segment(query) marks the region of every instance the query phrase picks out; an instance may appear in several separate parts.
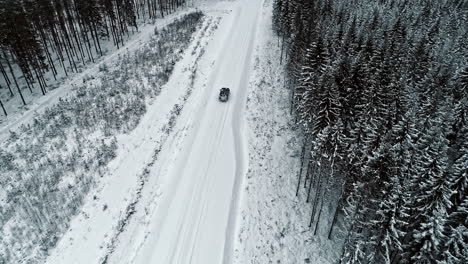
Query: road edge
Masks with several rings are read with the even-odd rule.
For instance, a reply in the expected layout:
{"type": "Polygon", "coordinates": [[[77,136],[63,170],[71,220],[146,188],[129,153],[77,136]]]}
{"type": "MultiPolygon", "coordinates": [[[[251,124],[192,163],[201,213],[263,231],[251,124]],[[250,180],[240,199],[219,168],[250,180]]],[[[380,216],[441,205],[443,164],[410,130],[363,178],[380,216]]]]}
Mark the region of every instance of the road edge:
{"type": "MultiPolygon", "coordinates": [[[[241,199],[241,189],[248,167],[248,153],[247,140],[245,135],[245,114],[246,102],[248,93],[248,86],[250,79],[250,72],[253,65],[253,52],[256,42],[257,31],[259,26],[258,22],[260,16],[256,16],[252,31],[250,32],[249,49],[247,52],[245,60],[247,62],[242,74],[241,82],[238,84],[247,87],[246,89],[243,89],[241,94],[239,94],[241,100],[238,100],[234,110],[239,113],[233,118],[233,129],[235,153],[237,163],[231,201],[225,235],[226,239],[224,247],[223,258],[222,264],[229,264],[233,262],[233,257],[235,241],[235,235],[237,234],[240,203],[241,199]]],[[[263,8],[264,0],[260,0],[258,4],[260,5],[258,11],[261,15],[263,8]]]]}

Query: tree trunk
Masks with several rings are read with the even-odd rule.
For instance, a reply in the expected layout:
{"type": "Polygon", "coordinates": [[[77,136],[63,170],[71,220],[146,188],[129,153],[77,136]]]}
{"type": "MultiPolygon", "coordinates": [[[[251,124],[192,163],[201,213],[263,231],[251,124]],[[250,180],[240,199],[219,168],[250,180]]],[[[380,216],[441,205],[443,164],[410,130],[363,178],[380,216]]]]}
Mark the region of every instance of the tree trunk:
{"type": "MultiPolygon", "coordinates": [[[[294,99],[295,95],[295,91],[294,86],[295,88],[295,83],[293,83],[293,85],[290,84],[291,82],[290,80],[289,85],[290,83],[289,88],[291,91],[290,90],[291,95],[290,110],[290,115],[294,114],[293,113],[294,108],[295,104],[295,100],[294,99]]],[[[296,120],[295,123],[297,123],[296,120]]]]}
{"type": "Polygon", "coordinates": [[[160,6],[160,12],[163,19],[164,17],[163,7],[162,0],[159,0],[160,6]]]}
{"type": "Polygon", "coordinates": [[[34,89],[33,81],[34,83],[33,78],[29,69],[28,69],[29,71],[27,73],[23,74],[23,76],[25,80],[27,86],[31,93],[32,95],[32,90],[31,85],[34,89]]]}
{"type": "Polygon", "coordinates": [[[281,49],[280,58],[280,65],[282,65],[283,55],[284,48],[284,44],[285,40],[284,34],[283,32],[282,41],[281,49]]]}
{"type": "MultiPolygon", "coordinates": [[[[84,50],[83,46],[76,29],[75,26],[78,22],[74,20],[74,16],[72,16],[71,12],[70,7],[67,1],[64,1],[64,9],[67,16],[68,27],[72,36],[72,44],[74,39],[80,55],[83,64],[84,66],[85,62],[84,57],[85,57],[84,50]]],[[[78,23],[79,25],[79,20],[78,23]]]]}
{"type": "Polygon", "coordinates": [[[92,49],[87,29],[88,29],[83,20],[82,19],[78,19],[78,23],[80,32],[81,32],[81,36],[85,43],[84,44],[89,59],[94,63],[94,59],[92,53],[92,49]]]}
{"type": "Polygon", "coordinates": [[[53,45],[52,46],[59,58],[59,62],[62,67],[63,71],[64,69],[65,76],[68,76],[68,73],[66,69],[65,62],[64,64],[65,59],[63,55],[62,49],[59,40],[59,38],[55,30],[55,28],[52,24],[50,27],[50,30],[52,35],[53,41],[52,40],[53,45]]]}
{"type": "Polygon", "coordinates": [[[13,97],[14,95],[11,88],[11,81],[10,81],[6,72],[5,69],[4,69],[2,64],[0,62],[0,69],[5,80],[5,81],[10,93],[10,97],[13,97]]]}
{"type": "MultiPolygon", "coordinates": [[[[309,177],[311,178],[309,182],[309,186],[308,188],[306,202],[309,203],[310,199],[311,190],[313,185],[315,181],[315,177],[309,177]]],[[[307,174],[305,175],[309,175],[310,168],[312,167],[312,163],[314,162],[310,161],[309,160],[309,165],[307,174]]]]}
{"type": "Polygon", "coordinates": [[[334,158],[336,153],[336,149],[335,148],[335,152],[333,155],[330,167],[330,171],[331,171],[330,175],[327,179],[325,183],[325,188],[323,192],[322,191],[321,203],[317,220],[316,225],[314,232],[314,235],[316,235],[318,228],[322,211],[323,211],[323,206],[325,198],[329,198],[325,196],[327,196],[329,188],[329,185],[328,187],[331,178],[333,178],[334,170],[334,158]]]}
{"type": "Polygon", "coordinates": [[[300,168],[299,175],[298,179],[299,178],[296,191],[296,195],[297,197],[299,192],[301,180],[303,167],[304,160],[305,148],[306,148],[305,145],[305,141],[302,147],[301,156],[301,163],[300,168]]]}
{"type": "Polygon", "coordinates": [[[316,211],[318,203],[318,200],[320,196],[321,188],[322,168],[322,164],[320,164],[319,167],[319,171],[318,175],[317,186],[314,197],[313,207],[309,224],[309,229],[312,225],[313,221],[316,211]]]}
{"type": "MultiPolygon", "coordinates": [[[[4,106],[1,100],[1,97],[0,100],[0,105],[6,117],[8,115],[4,106]]],[[[1,85],[0,87],[1,89],[1,85]]]]}
{"type": "Polygon", "coordinates": [[[38,28],[44,48],[45,54],[46,52],[46,57],[50,66],[51,66],[53,76],[55,80],[56,80],[57,71],[51,56],[49,50],[46,37],[43,29],[42,25],[39,25],[38,28]]]}
{"type": "Polygon", "coordinates": [[[346,180],[347,179],[345,179],[342,185],[342,187],[340,191],[339,199],[337,205],[335,209],[334,215],[330,228],[328,235],[328,239],[330,239],[335,225],[337,221],[337,217],[342,205],[344,197],[345,192],[346,180]]]}
{"type": "MultiPolygon", "coordinates": [[[[95,40],[97,44],[97,46],[99,50],[100,56],[102,56],[103,55],[99,40],[99,37],[95,23],[92,24],[93,27],[92,31],[94,31],[94,36],[95,40]]],[[[93,32],[91,32],[92,33],[93,35],[93,32]]]]}
{"type": "Polygon", "coordinates": [[[327,238],[330,239],[335,225],[337,221],[337,218],[340,207],[341,202],[342,198],[342,194],[341,192],[340,197],[338,203],[335,209],[333,219],[328,233],[327,238]]]}
{"type": "Polygon", "coordinates": [[[46,91],[44,85],[43,87],[43,83],[42,83],[39,75],[37,69],[33,67],[33,69],[35,73],[35,74],[40,86],[42,94],[45,95],[46,91]]]}
{"type": "Polygon", "coordinates": [[[305,178],[304,184],[304,188],[308,187],[307,186],[307,181],[311,179],[310,174],[311,176],[312,170],[311,172],[312,168],[312,165],[313,163],[311,159],[311,155],[309,151],[309,163],[307,167],[305,178]]]}
{"type": "Polygon", "coordinates": [[[22,101],[25,106],[26,104],[26,103],[20,88],[17,81],[16,77],[12,68],[9,60],[4,50],[2,50],[3,55],[6,61],[9,68],[11,74],[13,78],[18,91],[20,95],[22,101]]]}
{"type": "MultiPolygon", "coordinates": [[[[154,18],[152,16],[151,4],[150,0],[147,0],[148,11],[149,19],[150,19],[154,18]]],[[[143,13],[144,15],[144,12],[143,13]]]]}
{"type": "Polygon", "coordinates": [[[71,54],[72,50],[69,51],[69,48],[67,46],[64,34],[66,34],[67,33],[62,31],[62,34],[59,34],[59,36],[62,40],[64,46],[63,48],[65,51],[67,55],[69,61],[70,67],[75,69],[75,72],[77,72],[77,68],[75,62],[73,58],[73,54],[71,54]]]}
{"type": "MultiPolygon", "coordinates": [[[[325,196],[322,196],[321,201],[321,203],[318,216],[317,219],[314,231],[314,237],[317,233],[317,232],[319,225],[320,220],[322,211],[323,211],[324,197],[325,196]]],[[[325,192],[326,191],[322,192],[325,193],[325,192]]]]}

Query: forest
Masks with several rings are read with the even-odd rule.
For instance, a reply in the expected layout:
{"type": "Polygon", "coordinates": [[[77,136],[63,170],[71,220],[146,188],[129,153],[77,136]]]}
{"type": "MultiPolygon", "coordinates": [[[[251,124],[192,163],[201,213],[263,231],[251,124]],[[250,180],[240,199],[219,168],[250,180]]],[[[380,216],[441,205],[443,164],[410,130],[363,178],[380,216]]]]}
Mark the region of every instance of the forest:
{"type": "MultiPolygon", "coordinates": [[[[59,74],[66,76],[71,72],[80,72],[80,67],[103,55],[103,42],[110,42],[118,48],[123,45],[125,37],[138,31],[138,21],[153,20],[158,17],[162,17],[173,12],[179,7],[188,3],[186,0],[88,0],[84,1],[76,0],[0,0],[0,69],[4,82],[0,82],[0,91],[8,88],[9,98],[19,96],[23,104],[27,105],[23,88],[32,93],[34,89],[39,89],[44,96],[48,90],[48,84],[45,75],[50,72],[56,81],[59,74]]],[[[8,114],[0,97],[0,104],[4,116],[8,114]]]]}
{"type": "Polygon", "coordinates": [[[316,236],[318,226],[327,225],[328,239],[343,239],[338,263],[468,263],[468,127],[467,123],[468,57],[468,2],[463,0],[274,0],[273,27],[281,47],[281,59],[286,71],[285,87],[290,90],[291,111],[303,136],[301,163],[297,183],[296,195],[305,192],[311,208],[309,226],[316,236]],[[333,213],[329,220],[322,219],[328,205],[333,213]]]}
{"type": "MultiPolygon", "coordinates": [[[[176,62],[180,60],[204,20],[204,15],[200,12],[189,12],[171,20],[162,28],[151,27],[151,35],[147,42],[141,44],[134,49],[126,51],[113,60],[99,64],[98,70],[90,76],[85,74],[83,83],[76,84],[73,95],[62,98],[42,112],[36,114],[31,122],[22,125],[18,130],[10,131],[9,137],[0,144],[0,263],[43,263],[62,236],[70,227],[70,221],[79,213],[87,199],[98,203],[100,198],[96,193],[96,186],[111,175],[108,165],[116,157],[118,149],[117,136],[130,133],[136,128],[149,107],[160,94],[172,73],[176,62]]],[[[178,114],[180,106],[176,104],[174,112],[178,114]]],[[[168,130],[172,127],[170,123],[164,126],[168,130]]],[[[170,131],[160,131],[165,134],[170,131]]]]}

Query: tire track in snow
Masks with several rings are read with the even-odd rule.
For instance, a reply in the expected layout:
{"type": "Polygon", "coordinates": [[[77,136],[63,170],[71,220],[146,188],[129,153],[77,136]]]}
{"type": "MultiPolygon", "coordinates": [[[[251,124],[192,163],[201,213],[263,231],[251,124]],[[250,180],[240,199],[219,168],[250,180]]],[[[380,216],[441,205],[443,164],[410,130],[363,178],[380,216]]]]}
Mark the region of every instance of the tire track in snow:
{"type": "MultiPolygon", "coordinates": [[[[201,120],[208,114],[206,110],[209,100],[214,98],[211,96],[212,88],[218,79],[222,61],[222,56],[227,52],[226,45],[223,46],[216,55],[216,62],[214,66],[214,71],[210,73],[209,80],[204,91],[198,107],[195,111],[190,120],[201,120]]],[[[200,123],[196,122],[192,129],[192,136],[188,138],[186,148],[188,149],[192,149],[195,142],[196,135],[200,127],[200,123]]],[[[179,248],[176,246],[174,251],[169,253],[170,257],[164,257],[164,263],[174,263],[167,261],[174,259],[179,248]]],[[[181,232],[186,229],[187,225],[183,225],[177,232],[177,240],[176,245],[180,244],[179,239],[181,232]]],[[[240,8],[236,8],[235,12],[233,15],[233,21],[237,20],[240,15],[240,8]]],[[[176,176],[181,176],[183,172],[183,167],[177,167],[174,173],[176,176]]],[[[228,43],[232,38],[231,34],[227,34],[221,43],[228,43]]],[[[187,162],[190,151],[186,151],[180,159],[187,162]]],[[[180,188],[180,178],[176,178],[174,182],[171,184],[180,188]]],[[[163,209],[161,213],[166,215],[167,210],[171,207],[171,203],[165,205],[165,209],[163,209]]],[[[169,196],[165,199],[174,200],[175,193],[169,193],[169,196]]],[[[232,31],[236,24],[232,22],[229,26],[229,31],[232,31]]],[[[165,215],[160,221],[161,224],[167,222],[165,215]]],[[[159,238],[157,243],[168,243],[168,241],[159,241],[159,238]]],[[[187,210],[184,214],[183,218],[186,218],[187,210]]],[[[213,122],[214,122],[218,119],[212,118],[213,122]]],[[[158,232],[155,236],[161,236],[158,232]]],[[[193,197],[189,199],[193,202],[193,197]]],[[[188,208],[193,208],[189,204],[188,208]]],[[[168,254],[168,252],[164,252],[164,254],[168,254]]],[[[196,187],[197,189],[199,184],[198,183],[196,187]]],[[[214,156],[211,153],[210,156],[214,156]]],[[[185,164],[186,162],[180,163],[185,164]]]]}
{"type": "MultiPolygon", "coordinates": [[[[244,62],[245,66],[242,73],[239,86],[244,87],[241,91],[240,98],[235,106],[234,112],[240,113],[234,116],[232,128],[233,128],[236,163],[235,181],[233,187],[232,196],[229,213],[228,223],[226,229],[226,241],[223,256],[223,263],[228,264],[233,262],[233,255],[235,238],[234,236],[237,232],[237,220],[239,216],[239,207],[242,183],[246,174],[248,166],[248,152],[246,137],[243,133],[245,132],[245,122],[244,117],[245,105],[247,97],[247,90],[251,67],[252,56],[255,40],[257,25],[259,16],[257,16],[249,34],[248,49],[244,62]]],[[[261,7],[257,9],[261,12],[264,1],[258,1],[261,7]]]]}
{"type": "MultiPolygon", "coordinates": [[[[192,41],[193,42],[198,44],[190,52],[195,58],[186,69],[192,71],[192,75],[190,76],[189,87],[186,93],[181,100],[181,107],[177,110],[178,114],[182,111],[194,88],[194,79],[195,75],[193,73],[195,73],[199,63],[200,58],[203,56],[207,42],[205,42],[201,45],[202,40],[210,36],[217,27],[222,17],[217,17],[209,16],[205,14],[206,16],[205,26],[202,26],[201,33],[198,33],[199,37],[192,41]]],[[[185,124],[170,136],[168,131],[169,140],[161,145],[161,151],[165,151],[162,149],[172,149],[174,141],[177,141],[186,136],[186,133],[190,126],[192,119],[188,119],[190,120],[186,120],[185,124]]],[[[146,240],[147,240],[150,234],[151,233],[145,232],[143,239],[138,245],[135,251],[131,254],[132,256],[128,259],[126,263],[134,263],[136,258],[137,258],[138,254],[142,249],[146,240]]],[[[153,211],[146,217],[153,217],[155,212],[153,211]]],[[[172,123],[171,127],[176,127],[176,123],[172,123]]],[[[153,200],[155,196],[151,194],[152,200],[153,200]]],[[[168,161],[163,161],[162,164],[164,164],[168,161]]],[[[160,169],[159,174],[162,173],[160,169]]],[[[145,209],[146,212],[146,206],[145,209]]]]}
{"type": "Polygon", "coordinates": [[[227,21],[221,25],[222,30],[217,31],[216,39],[210,47],[211,56],[206,61],[208,80],[199,80],[196,85],[203,84],[206,88],[201,88],[196,100],[192,100],[183,115],[190,128],[180,149],[176,151],[177,157],[161,171],[167,180],[161,200],[151,219],[151,228],[144,240],[145,244],[130,263],[157,263],[166,264],[189,263],[209,264],[222,262],[230,258],[226,255],[231,248],[237,213],[238,192],[246,166],[244,148],[236,145],[245,144],[241,134],[243,130],[242,115],[245,103],[249,68],[257,13],[260,1],[243,0],[232,4],[234,8],[227,21]],[[233,95],[227,104],[220,106],[213,94],[222,86],[232,87],[233,95]],[[209,63],[215,67],[210,69],[209,63]]]}
{"type": "MultiPolygon", "coordinates": [[[[190,204],[189,209],[185,212],[191,212],[196,211],[195,209],[194,202],[196,205],[196,199],[196,194],[200,193],[198,190],[203,188],[204,185],[208,176],[207,172],[209,169],[213,159],[214,155],[217,151],[217,146],[219,145],[221,132],[221,125],[218,125],[217,130],[216,136],[211,147],[211,151],[210,151],[208,163],[206,169],[204,169],[205,173],[204,174],[203,181],[197,181],[196,188],[192,188],[192,195],[190,200],[190,204]]],[[[189,234],[191,230],[188,225],[191,219],[187,219],[186,214],[184,214],[183,224],[179,224],[179,226],[183,226],[183,237],[182,242],[185,242],[187,235],[187,231],[189,234]]],[[[175,248],[179,250],[173,251],[173,255],[170,262],[166,263],[174,263],[174,257],[177,256],[177,263],[181,262],[180,261],[180,253],[176,255],[179,251],[183,251],[179,245],[180,245],[180,237],[178,237],[175,248]]],[[[218,119],[213,118],[212,125],[218,119]]],[[[199,226],[199,223],[195,224],[199,226]]],[[[182,248],[183,246],[185,244],[182,244],[182,248]]]]}
{"type": "MultiPolygon", "coordinates": [[[[198,237],[200,228],[200,224],[202,223],[202,218],[203,220],[206,216],[207,204],[208,200],[208,196],[206,193],[210,191],[212,186],[213,186],[213,178],[214,174],[212,176],[208,182],[207,186],[202,193],[203,194],[202,205],[202,209],[197,222],[197,227],[195,231],[195,235],[193,237],[191,244],[190,250],[188,252],[189,257],[190,255],[190,259],[189,263],[193,263],[192,262],[194,255],[193,255],[196,244],[196,238],[198,237]]],[[[228,104],[224,111],[224,114],[223,121],[221,124],[221,130],[219,131],[223,131],[226,124],[226,122],[231,105],[229,104],[228,104]]],[[[216,150],[215,156],[219,151],[218,147],[219,145],[219,141],[216,147],[217,152],[216,150]]],[[[208,167],[205,173],[208,174],[208,172],[209,168],[208,167]]]]}
{"type": "MultiPolygon", "coordinates": [[[[126,225],[130,222],[132,217],[136,211],[135,208],[142,196],[142,192],[149,175],[151,167],[153,167],[158,158],[159,154],[169,138],[173,129],[174,129],[178,117],[192,91],[190,86],[185,96],[181,98],[182,102],[181,104],[175,104],[170,114],[170,117],[167,125],[163,126],[162,130],[166,130],[165,137],[163,137],[153,154],[151,161],[146,165],[139,177],[139,184],[135,193],[134,199],[130,203],[125,209],[124,218],[120,219],[118,223],[116,232],[107,246],[107,252],[98,263],[107,264],[109,259],[115,248],[120,235],[125,229],[126,225]]],[[[203,38],[208,29],[212,27],[212,19],[203,21],[202,28],[197,34],[193,41],[203,38]],[[208,24],[204,27],[203,27],[204,23],[208,24]]],[[[196,45],[201,48],[198,49],[198,53],[202,53],[203,47],[196,45]]]]}
{"type": "MultiPolygon", "coordinates": [[[[207,197],[206,193],[210,190],[205,187],[212,185],[210,183],[212,178],[209,173],[212,163],[214,159],[219,151],[219,147],[220,145],[225,122],[227,118],[229,110],[229,104],[223,110],[222,114],[223,118],[222,117],[223,122],[218,122],[217,131],[215,139],[212,145],[212,149],[209,155],[208,165],[204,169],[204,174],[203,181],[200,182],[199,187],[200,191],[198,190],[194,193],[201,194],[201,197],[197,197],[201,202],[198,207],[190,207],[191,211],[196,214],[197,211],[199,212],[197,218],[196,222],[194,223],[195,229],[189,228],[191,219],[185,219],[184,229],[189,231],[185,231],[183,242],[185,242],[181,247],[177,247],[181,253],[178,254],[177,262],[172,261],[167,263],[180,263],[185,254],[188,250],[191,260],[193,256],[193,251],[195,244],[198,232],[200,228],[204,214],[206,211],[207,197]],[[186,240],[187,236],[191,242],[187,244],[186,240]],[[201,206],[201,210],[195,210],[199,208],[201,206]],[[190,247],[190,249],[186,249],[186,247],[190,247]]],[[[198,201],[195,199],[191,200],[192,203],[198,201]]],[[[215,117],[213,123],[218,119],[215,117]]]]}

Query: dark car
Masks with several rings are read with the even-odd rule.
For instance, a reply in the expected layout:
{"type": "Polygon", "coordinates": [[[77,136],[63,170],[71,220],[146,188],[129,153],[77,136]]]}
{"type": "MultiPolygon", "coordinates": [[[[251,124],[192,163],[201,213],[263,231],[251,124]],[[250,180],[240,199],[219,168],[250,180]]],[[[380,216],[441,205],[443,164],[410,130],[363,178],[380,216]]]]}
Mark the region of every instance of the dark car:
{"type": "Polygon", "coordinates": [[[225,102],[228,101],[230,92],[230,90],[231,89],[224,87],[220,89],[219,99],[221,102],[225,102]]]}

